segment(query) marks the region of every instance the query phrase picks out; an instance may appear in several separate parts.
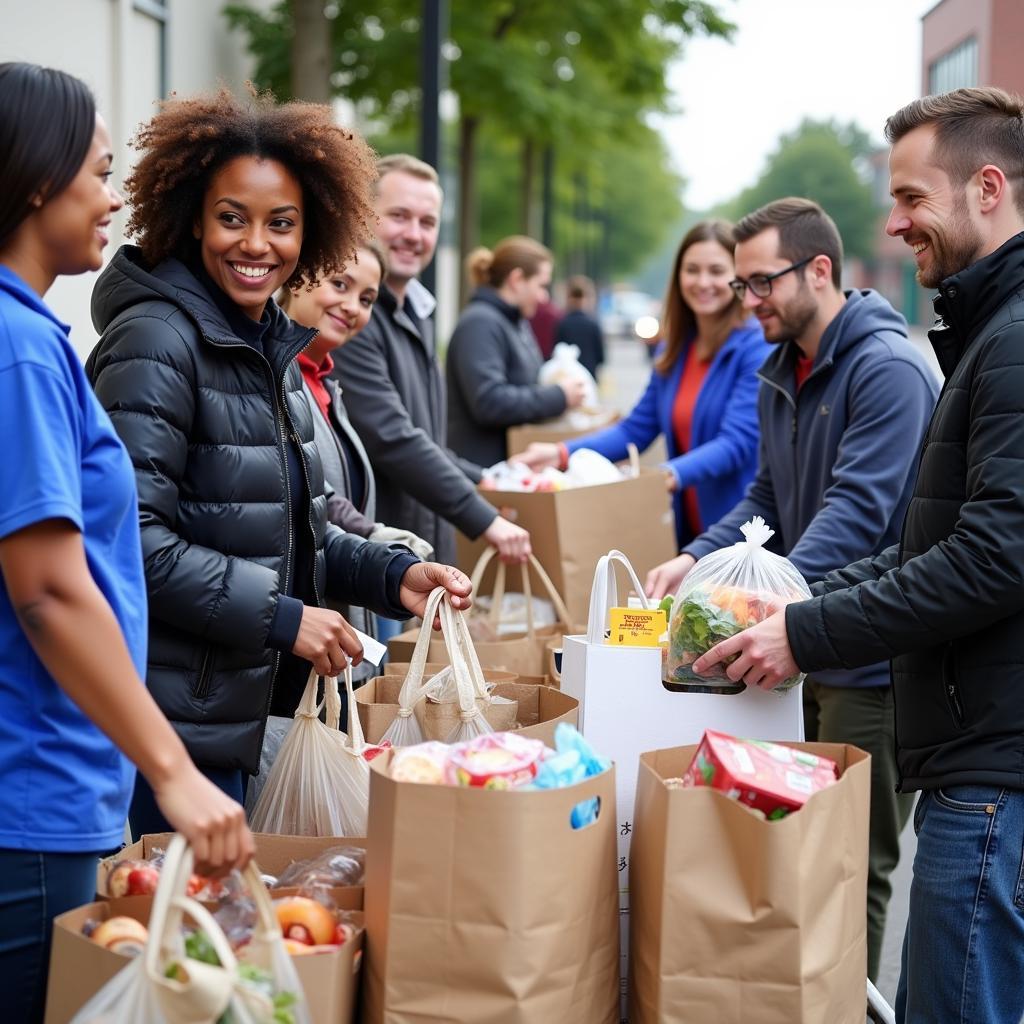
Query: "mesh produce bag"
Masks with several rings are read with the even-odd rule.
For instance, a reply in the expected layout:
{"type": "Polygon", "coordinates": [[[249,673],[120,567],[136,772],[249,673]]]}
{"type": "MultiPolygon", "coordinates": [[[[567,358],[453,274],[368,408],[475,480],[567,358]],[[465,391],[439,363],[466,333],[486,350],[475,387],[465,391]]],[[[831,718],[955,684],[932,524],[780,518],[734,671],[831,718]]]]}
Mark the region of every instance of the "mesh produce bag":
{"type": "MultiPolygon", "coordinates": [[[[365,745],[358,717],[350,719],[351,739],[338,731],[341,704],[336,678],[325,678],[323,703],[317,703],[317,674],[312,672],[294,718],[250,817],[250,826],[254,831],[280,834],[314,836],[365,836],[369,780],[368,766],[362,755],[365,745]],[[320,713],[326,706],[326,723],[319,720],[320,713]]],[[[351,670],[347,667],[345,676],[349,699],[350,716],[355,713],[351,684],[351,670]]]]}
{"type": "MultiPolygon", "coordinates": [[[[718,665],[706,676],[697,675],[691,667],[694,661],[720,642],[766,619],[785,603],[811,597],[810,592],[802,576],[788,559],[765,550],[764,546],[774,533],[761,517],[756,516],[741,527],[744,540],[702,558],[684,579],[674,599],[669,630],[669,644],[664,677],[667,682],[698,686],[712,680],[723,680],[732,685],[724,670],[735,656],[718,665]]],[[[803,674],[798,674],[778,684],[774,692],[784,692],[803,681],[803,674]]]]}
{"type": "Polygon", "coordinates": [[[302,987],[284,944],[278,920],[254,862],[245,871],[246,883],[257,910],[257,923],[251,940],[245,948],[245,962],[240,964],[219,924],[204,906],[185,894],[193,866],[192,852],[182,835],[175,835],[169,845],[149,918],[149,936],[144,951],[115,976],[74,1016],[72,1024],[304,1024],[311,1021],[302,987]],[[196,943],[186,935],[186,920],[205,941],[196,943]]]}

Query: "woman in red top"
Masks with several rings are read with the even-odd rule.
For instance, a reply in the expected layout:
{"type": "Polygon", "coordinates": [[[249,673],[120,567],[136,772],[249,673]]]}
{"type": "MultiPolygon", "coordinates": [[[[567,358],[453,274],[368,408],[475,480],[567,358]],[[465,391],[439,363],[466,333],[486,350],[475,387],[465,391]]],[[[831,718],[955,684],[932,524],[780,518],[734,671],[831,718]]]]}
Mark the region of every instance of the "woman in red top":
{"type": "Polygon", "coordinates": [[[694,226],[679,244],[668,289],[662,324],[662,342],[647,389],[627,418],[609,428],[562,444],[533,444],[517,459],[536,469],[566,464],[570,453],[580,448],[591,448],[615,462],[626,458],[629,443],[644,451],[660,436],[664,436],[669,457],[665,464],[667,488],[672,493],[678,543],[682,546],[733,509],[756,470],[758,437],[757,408],[758,370],[770,352],[757,322],[745,318],[740,304],[729,285],[734,275],[732,228],[726,221],[705,221],[694,226]]]}

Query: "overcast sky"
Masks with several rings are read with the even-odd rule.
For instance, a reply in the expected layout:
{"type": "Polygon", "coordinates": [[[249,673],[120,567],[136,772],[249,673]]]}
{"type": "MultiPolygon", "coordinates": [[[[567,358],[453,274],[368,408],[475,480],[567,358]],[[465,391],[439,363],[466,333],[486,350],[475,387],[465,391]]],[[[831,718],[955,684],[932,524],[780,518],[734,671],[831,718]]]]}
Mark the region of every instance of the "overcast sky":
{"type": "Polygon", "coordinates": [[[855,121],[881,144],[885,117],[920,93],[921,16],[935,5],[936,0],[859,0],[855,5],[835,0],[720,0],[719,7],[738,27],[733,43],[698,38],[689,44],[683,61],[671,71],[670,80],[681,114],[656,120],[687,183],[684,199],[689,209],[705,209],[729,198],[756,180],[779,136],[807,117],[855,121]]]}

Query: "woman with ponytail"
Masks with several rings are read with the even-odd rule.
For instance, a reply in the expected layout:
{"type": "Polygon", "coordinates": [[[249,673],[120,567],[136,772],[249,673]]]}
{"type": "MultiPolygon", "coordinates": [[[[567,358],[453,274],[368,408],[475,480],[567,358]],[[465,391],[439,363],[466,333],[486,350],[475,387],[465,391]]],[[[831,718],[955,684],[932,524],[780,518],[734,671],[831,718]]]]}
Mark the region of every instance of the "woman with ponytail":
{"type": "Polygon", "coordinates": [[[512,236],[499,242],[493,250],[478,248],[467,259],[467,272],[476,288],[453,333],[447,355],[449,442],[455,453],[482,466],[490,466],[507,458],[506,431],[509,427],[553,418],[583,403],[585,386],[579,381],[541,387],[537,382],[542,358],[528,322],[548,295],[553,263],[551,252],[539,243],[525,236],[512,236]]]}

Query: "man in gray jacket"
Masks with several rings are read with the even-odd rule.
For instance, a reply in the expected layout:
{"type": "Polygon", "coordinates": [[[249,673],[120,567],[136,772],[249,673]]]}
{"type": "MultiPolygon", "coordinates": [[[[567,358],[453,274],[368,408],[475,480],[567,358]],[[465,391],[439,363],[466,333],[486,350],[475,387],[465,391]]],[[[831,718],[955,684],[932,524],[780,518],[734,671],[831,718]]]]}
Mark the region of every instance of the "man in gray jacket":
{"type": "Polygon", "coordinates": [[[493,507],[477,493],[474,484],[481,479],[481,468],[457,456],[447,448],[446,397],[437,355],[432,316],[436,304],[433,295],[416,279],[433,257],[438,239],[442,194],[435,169],[411,156],[400,154],[383,158],[379,163],[376,201],[378,238],[388,257],[389,271],[367,328],[336,353],[334,375],[343,384],[349,416],[368,452],[376,480],[379,520],[415,532],[433,546],[439,561],[455,563],[454,526],[473,539],[481,535],[508,561],[523,561],[530,552],[529,534],[498,515],[493,507]]]}

